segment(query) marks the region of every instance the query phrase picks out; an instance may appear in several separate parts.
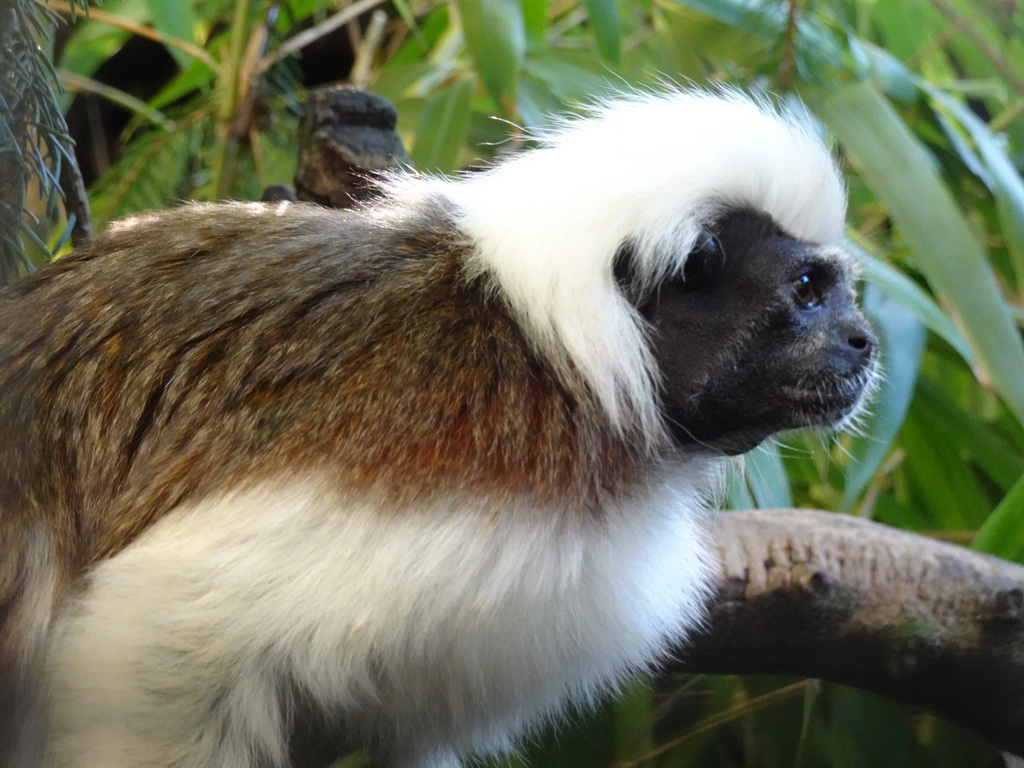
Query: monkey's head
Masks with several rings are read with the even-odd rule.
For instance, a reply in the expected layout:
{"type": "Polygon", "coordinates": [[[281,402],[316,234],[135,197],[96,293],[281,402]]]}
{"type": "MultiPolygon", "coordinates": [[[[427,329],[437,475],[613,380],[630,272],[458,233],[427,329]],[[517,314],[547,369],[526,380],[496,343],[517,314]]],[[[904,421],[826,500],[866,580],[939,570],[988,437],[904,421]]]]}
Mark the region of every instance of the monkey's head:
{"type": "Polygon", "coordinates": [[[692,449],[735,454],[746,452],[774,433],[795,428],[842,425],[856,413],[874,376],[877,345],[869,325],[856,306],[849,258],[838,248],[815,246],[788,235],[764,212],[742,208],[723,211],[703,232],[678,271],[647,289],[634,289],[632,253],[627,244],[616,257],[616,273],[650,331],[650,348],[660,376],[661,404],[675,444],[692,449]]]}
{"type": "Polygon", "coordinates": [[[669,440],[689,453],[744,453],[775,432],[804,427],[842,426],[855,416],[876,374],[878,344],[855,302],[855,265],[840,245],[844,230],[845,188],[832,158],[806,116],[728,93],[685,92],[664,96],[640,96],[602,106],[587,118],[568,123],[541,148],[460,183],[452,192],[463,226],[477,242],[477,263],[470,267],[491,274],[539,349],[568,381],[576,377],[618,427],[653,444],[669,440]]]}

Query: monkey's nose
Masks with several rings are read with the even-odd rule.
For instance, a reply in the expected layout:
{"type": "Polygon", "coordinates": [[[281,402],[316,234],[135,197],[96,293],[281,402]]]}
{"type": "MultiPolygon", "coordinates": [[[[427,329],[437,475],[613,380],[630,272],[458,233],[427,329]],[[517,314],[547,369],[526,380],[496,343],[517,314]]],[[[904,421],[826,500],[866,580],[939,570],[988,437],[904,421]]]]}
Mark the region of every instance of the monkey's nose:
{"type": "Polygon", "coordinates": [[[876,343],[874,334],[864,325],[848,330],[846,336],[846,343],[855,351],[865,355],[873,353],[876,343]]]}
{"type": "Polygon", "coordinates": [[[863,319],[849,319],[840,322],[832,331],[832,351],[837,360],[845,361],[852,369],[865,365],[874,358],[877,348],[877,340],[870,326],[863,319]]]}

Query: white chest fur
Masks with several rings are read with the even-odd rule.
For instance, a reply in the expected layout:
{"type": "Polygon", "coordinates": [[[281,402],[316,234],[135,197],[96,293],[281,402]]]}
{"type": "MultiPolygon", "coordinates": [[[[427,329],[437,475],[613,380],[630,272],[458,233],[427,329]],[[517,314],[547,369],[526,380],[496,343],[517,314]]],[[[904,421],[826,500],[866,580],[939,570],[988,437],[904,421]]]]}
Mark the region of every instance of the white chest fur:
{"type": "Polygon", "coordinates": [[[697,494],[688,487],[661,485],[609,512],[603,521],[570,519],[532,508],[490,514],[486,502],[455,501],[448,507],[384,514],[364,504],[345,504],[312,483],[266,486],[177,510],[123,552],[97,567],[86,590],[60,620],[51,663],[51,766],[83,768],[214,768],[286,764],[290,704],[298,697],[359,738],[372,738],[396,767],[456,765],[455,750],[503,748],[511,737],[555,712],[566,700],[584,701],[665,653],[666,643],[699,621],[712,570],[706,558],[697,494]]]}

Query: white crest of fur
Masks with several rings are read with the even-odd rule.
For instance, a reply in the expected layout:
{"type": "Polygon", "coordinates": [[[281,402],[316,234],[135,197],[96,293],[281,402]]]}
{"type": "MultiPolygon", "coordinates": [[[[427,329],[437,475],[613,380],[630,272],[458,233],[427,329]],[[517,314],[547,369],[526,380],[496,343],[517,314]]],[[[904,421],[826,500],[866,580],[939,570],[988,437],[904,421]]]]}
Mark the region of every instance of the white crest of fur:
{"type": "Polygon", "coordinates": [[[52,734],[46,768],[234,768],[287,764],[287,700],[295,694],[352,734],[372,733],[381,741],[383,765],[410,768],[456,766],[455,745],[485,750],[506,748],[511,738],[555,713],[567,699],[584,703],[628,673],[643,669],[700,620],[712,577],[696,488],[707,480],[693,464],[611,507],[602,521],[529,508],[493,514],[485,499],[453,499],[446,509],[381,510],[368,502],[344,501],[315,483],[272,484],[203,501],[167,516],[120,554],[100,564],[59,622],[51,658],[49,705],[52,734]]]}
{"type": "Polygon", "coordinates": [[[448,182],[427,182],[458,205],[460,223],[478,247],[476,269],[492,273],[538,345],[559,368],[576,367],[616,425],[639,424],[646,435],[660,434],[653,370],[645,342],[643,323],[614,285],[611,266],[618,248],[628,240],[634,244],[645,284],[680,270],[698,235],[726,206],[746,206],[768,213],[787,234],[814,244],[838,243],[843,236],[846,201],[843,182],[829,153],[802,113],[780,111],[732,92],[689,91],[658,95],[639,95],[603,104],[584,117],[570,120],[540,148],[520,154],[483,173],[448,182]]]}

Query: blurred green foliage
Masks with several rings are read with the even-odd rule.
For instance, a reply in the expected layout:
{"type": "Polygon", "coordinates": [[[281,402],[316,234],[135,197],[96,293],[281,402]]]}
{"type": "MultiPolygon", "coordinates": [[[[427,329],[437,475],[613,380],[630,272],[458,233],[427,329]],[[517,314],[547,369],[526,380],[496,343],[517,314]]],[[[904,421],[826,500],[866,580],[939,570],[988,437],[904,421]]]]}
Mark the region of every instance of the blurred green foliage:
{"type": "MultiPolygon", "coordinates": [[[[864,257],[864,304],[884,344],[886,376],[874,408],[853,436],[792,436],[758,450],[730,486],[733,506],[805,505],[843,511],[953,540],[1024,563],[1024,293],[1024,17],[1019,3],[1005,0],[501,0],[361,0],[388,12],[383,34],[376,43],[349,28],[365,85],[390,98],[400,110],[399,129],[420,169],[445,173],[526,142],[556,115],[610,91],[675,83],[727,82],[802,99],[835,139],[850,189],[849,245],[864,257]]],[[[123,155],[90,190],[97,222],[186,198],[255,198],[267,183],[290,180],[294,167],[293,136],[302,95],[294,34],[324,28],[347,10],[321,0],[106,0],[105,14],[78,24],[58,64],[64,71],[86,79],[129,40],[128,19],[156,30],[181,69],[137,114],[124,135],[123,155]]],[[[949,725],[857,691],[809,681],[693,676],[638,685],[594,715],[581,715],[512,763],[539,767],[628,766],[753,768],[995,766],[999,760],[983,743],[949,725]]]]}
{"type": "MultiPolygon", "coordinates": [[[[37,3],[24,0],[0,0],[0,286],[49,256],[50,251],[39,235],[39,212],[45,212],[42,219],[55,218],[59,201],[61,166],[70,155],[71,145],[63,116],[54,99],[54,92],[61,87],[45,52],[59,18],[55,12],[37,3]]],[[[74,0],[77,5],[84,7],[86,0],[74,0]]]]}

